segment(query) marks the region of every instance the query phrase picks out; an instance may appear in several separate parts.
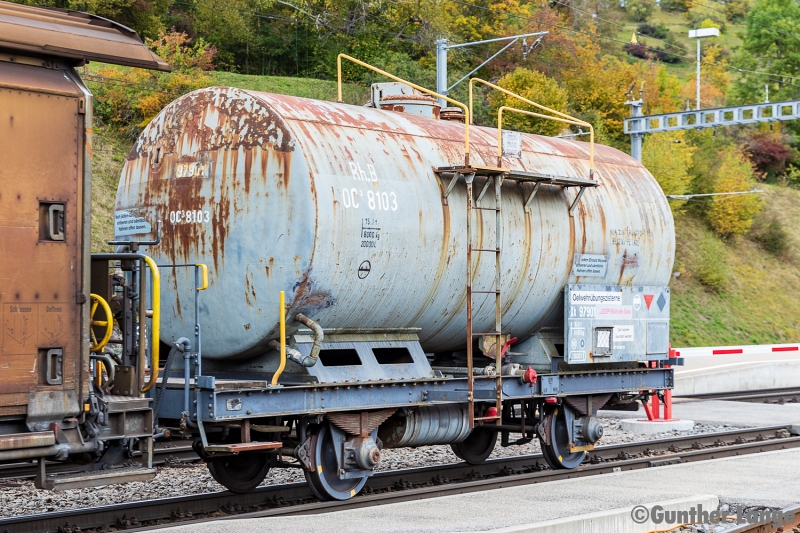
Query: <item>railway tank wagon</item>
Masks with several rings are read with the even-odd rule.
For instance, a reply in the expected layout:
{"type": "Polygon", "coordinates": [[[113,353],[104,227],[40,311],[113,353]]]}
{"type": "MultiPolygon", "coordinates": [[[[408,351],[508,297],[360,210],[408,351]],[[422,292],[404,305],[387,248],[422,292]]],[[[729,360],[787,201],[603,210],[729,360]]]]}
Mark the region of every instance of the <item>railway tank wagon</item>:
{"type": "MultiPolygon", "coordinates": [[[[211,285],[202,298],[212,320],[204,321],[203,357],[207,364],[263,354],[278,333],[277,300],[280,289],[288,293],[287,316],[311,315],[327,328],[420,328],[419,340],[426,353],[464,349],[466,262],[466,203],[463,183],[443,199],[443,182],[433,169],[463,159],[464,124],[389,111],[227,88],[212,88],[189,94],[170,105],[141,135],[124,168],[117,199],[117,212],[164,223],[163,243],[149,250],[160,263],[207,263],[213,270],[211,285]]],[[[664,194],[646,169],[618,150],[599,146],[595,160],[601,186],[586,192],[570,217],[569,207],[576,193],[544,185],[526,208],[525,204],[534,184],[508,185],[503,191],[503,323],[512,336],[524,339],[561,318],[563,287],[569,283],[624,286],[667,285],[674,255],[674,225],[664,194]],[[603,275],[578,276],[573,264],[592,255],[600,256],[603,275]]],[[[514,166],[551,175],[588,176],[588,144],[525,134],[522,155],[514,166]]],[[[191,302],[180,302],[173,291],[163,293],[171,312],[163,317],[162,330],[176,338],[193,329],[191,302]]],[[[495,164],[496,130],[471,128],[472,163],[495,164]]],[[[474,247],[490,248],[496,240],[493,216],[478,214],[474,247]]],[[[476,308],[476,328],[488,331],[494,322],[494,299],[486,298],[487,309],[476,308]]],[[[479,258],[474,281],[490,285],[494,277],[494,258],[479,258]]],[[[165,292],[192,281],[172,279],[165,283],[165,292]]],[[[493,209],[494,194],[484,202],[493,209]]]]}
{"type": "Polygon", "coordinates": [[[674,255],[674,228],[669,206],[653,176],[635,160],[612,148],[598,147],[590,170],[590,144],[522,134],[519,158],[497,157],[499,131],[470,126],[466,165],[464,119],[406,84],[373,85],[371,104],[363,107],[221,87],[206,88],[183,96],[165,108],[142,132],[123,169],[115,207],[118,220],[138,222],[118,227],[118,240],[152,239],[161,223],[162,240],[147,251],[163,268],[162,338],[173,343],[168,362],[170,379],[156,401],[159,424],[198,439],[195,446],[217,480],[235,492],[253,489],[270,469],[293,457],[319,498],[349,498],[364,486],[384,448],[449,443],[462,459],[477,463],[488,457],[500,435],[503,446],[540,438],[547,461],[555,468],[575,468],[602,435],[596,410],[642,399],[672,387],[668,340],[669,281],[674,255]],[[193,299],[184,296],[201,278],[193,264],[209,267],[209,285],[193,299]]]}

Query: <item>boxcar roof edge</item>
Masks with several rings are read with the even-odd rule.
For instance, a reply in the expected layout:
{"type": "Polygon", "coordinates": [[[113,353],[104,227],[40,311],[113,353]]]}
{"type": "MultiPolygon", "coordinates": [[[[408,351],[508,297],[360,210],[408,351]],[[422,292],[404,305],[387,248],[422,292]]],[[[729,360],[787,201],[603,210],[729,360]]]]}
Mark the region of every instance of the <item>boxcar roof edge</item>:
{"type": "Polygon", "coordinates": [[[123,25],[98,16],[67,9],[35,7],[0,1],[0,49],[10,51],[77,60],[101,62],[170,72],[170,66],[146,47],[135,31],[123,25]]]}

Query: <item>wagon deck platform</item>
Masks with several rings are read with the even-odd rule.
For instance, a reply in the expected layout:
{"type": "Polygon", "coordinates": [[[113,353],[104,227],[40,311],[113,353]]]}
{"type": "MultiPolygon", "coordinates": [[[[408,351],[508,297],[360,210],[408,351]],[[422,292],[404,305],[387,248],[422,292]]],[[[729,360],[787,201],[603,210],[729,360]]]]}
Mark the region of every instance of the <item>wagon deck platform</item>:
{"type": "MultiPolygon", "coordinates": [[[[269,416],[278,416],[295,412],[300,408],[310,413],[321,413],[348,410],[374,409],[468,402],[467,378],[441,378],[386,382],[379,381],[272,386],[268,380],[253,380],[217,379],[213,376],[199,376],[196,381],[199,387],[191,386],[197,397],[199,418],[206,423],[234,418],[269,416]]],[[[523,382],[519,377],[505,376],[502,384],[504,400],[550,397],[580,396],[617,392],[637,393],[643,390],[663,390],[673,387],[673,369],[669,368],[595,371],[539,375],[533,386],[523,382]]],[[[169,378],[161,415],[166,418],[180,418],[184,407],[183,398],[184,390],[182,378],[169,378]]],[[[474,380],[475,401],[495,402],[495,384],[493,380],[474,380]]]]}

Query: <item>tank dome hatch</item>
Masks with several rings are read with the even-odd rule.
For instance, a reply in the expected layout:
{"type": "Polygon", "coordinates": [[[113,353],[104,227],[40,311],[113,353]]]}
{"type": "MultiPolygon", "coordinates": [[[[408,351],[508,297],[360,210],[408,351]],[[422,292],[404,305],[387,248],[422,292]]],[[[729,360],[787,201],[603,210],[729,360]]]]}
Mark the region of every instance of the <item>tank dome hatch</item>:
{"type": "Polygon", "coordinates": [[[441,107],[434,98],[408,85],[397,82],[388,82],[386,83],[376,83],[371,85],[371,96],[369,106],[379,109],[406,113],[439,120],[441,107]]]}

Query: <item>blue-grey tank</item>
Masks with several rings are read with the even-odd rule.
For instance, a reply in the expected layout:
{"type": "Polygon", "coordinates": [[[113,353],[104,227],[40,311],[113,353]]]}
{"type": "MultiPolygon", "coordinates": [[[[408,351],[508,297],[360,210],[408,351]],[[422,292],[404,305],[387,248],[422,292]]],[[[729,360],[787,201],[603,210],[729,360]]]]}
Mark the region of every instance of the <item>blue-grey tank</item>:
{"type": "MultiPolygon", "coordinates": [[[[143,131],[126,161],[116,199],[116,239],[147,239],[160,220],[164,229],[161,243],[146,250],[159,264],[208,264],[211,286],[202,294],[203,354],[205,358],[246,357],[268,351],[268,342],[278,336],[280,290],[286,293],[287,317],[301,312],[328,328],[420,328],[420,342],[427,352],[463,349],[466,337],[466,189],[463,179],[443,202],[448,179],[438,178],[433,169],[464,162],[464,124],[401,112],[213,86],[187,94],[167,106],[143,131]]],[[[565,284],[664,286],[669,282],[675,250],[673,217],[656,179],[638,162],[616,149],[597,145],[595,160],[597,188],[586,189],[571,218],[568,210],[578,190],[543,184],[526,211],[524,204],[534,185],[507,182],[502,189],[502,304],[504,333],[523,339],[560,319],[565,284]],[[592,257],[602,266],[592,272],[574,270],[592,257]]],[[[512,169],[579,178],[589,177],[589,143],[523,134],[521,158],[502,161],[512,169]]],[[[162,270],[162,338],[166,341],[193,333],[192,269],[162,270]]],[[[473,126],[470,130],[471,164],[496,165],[497,130],[473,126]]],[[[474,247],[495,248],[497,241],[493,211],[474,211],[474,247]]],[[[491,331],[494,326],[494,295],[475,295],[475,331],[491,331]]],[[[475,290],[494,290],[494,254],[476,254],[475,290]]],[[[494,195],[490,189],[479,205],[494,208],[494,195]]],[[[482,185],[477,177],[476,196],[482,185]]]]}

